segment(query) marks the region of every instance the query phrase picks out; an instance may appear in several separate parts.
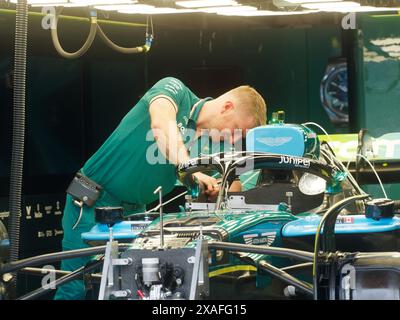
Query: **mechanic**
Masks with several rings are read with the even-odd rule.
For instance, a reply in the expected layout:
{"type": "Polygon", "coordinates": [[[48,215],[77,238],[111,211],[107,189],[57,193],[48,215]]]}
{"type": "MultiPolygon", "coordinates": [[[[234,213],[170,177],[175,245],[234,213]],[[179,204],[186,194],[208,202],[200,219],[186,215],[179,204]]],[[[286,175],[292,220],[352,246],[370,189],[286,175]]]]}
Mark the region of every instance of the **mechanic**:
{"type": "MultiPolygon", "coordinates": [[[[123,207],[125,216],[144,211],[146,205],[157,199],[158,195],[153,193],[158,186],[162,186],[165,195],[172,190],[177,179],[176,166],[191,159],[187,147],[205,131],[213,141],[227,139],[234,144],[236,137],[233,130],[241,129],[245,137],[246,130],[266,123],[266,105],[264,100],[256,90],[248,86],[241,86],[231,90],[214,99],[210,98],[200,99],[178,79],[168,76],[156,83],[127,114],[107,140],[91,157],[78,172],[78,176],[87,184],[102,187],[93,205],[86,204],[72,192],[71,185],[68,189],[62,224],[64,232],[62,244],[64,251],[88,247],[81,239],[81,233],[89,231],[95,224],[94,207],[113,206],[123,207]],[[228,136],[219,134],[221,131],[228,132],[228,136]],[[192,129],[193,135],[184,134],[192,129]]],[[[76,280],[59,287],[54,299],[84,299],[86,294],[83,281],[76,280]]],[[[218,180],[203,173],[194,173],[195,178],[206,194],[212,198],[219,192],[218,180]]],[[[62,261],[61,269],[72,271],[84,266],[91,258],[70,259],[62,261]]]]}

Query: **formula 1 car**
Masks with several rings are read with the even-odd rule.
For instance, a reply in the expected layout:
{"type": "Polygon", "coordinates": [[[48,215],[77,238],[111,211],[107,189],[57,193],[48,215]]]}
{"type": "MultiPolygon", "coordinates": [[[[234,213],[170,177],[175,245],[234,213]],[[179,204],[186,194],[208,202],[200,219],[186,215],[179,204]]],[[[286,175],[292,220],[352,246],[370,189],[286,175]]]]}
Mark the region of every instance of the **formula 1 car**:
{"type": "MultiPolygon", "coordinates": [[[[174,273],[183,274],[182,267],[157,254],[157,250],[172,250],[196,248],[199,237],[208,242],[208,266],[209,289],[206,296],[212,299],[247,299],[320,298],[399,299],[399,291],[393,288],[399,285],[400,217],[395,215],[400,202],[387,199],[371,199],[360,187],[348,169],[337,158],[327,142],[320,142],[316,134],[306,126],[279,123],[253,129],[247,135],[245,152],[220,153],[193,159],[179,167],[180,180],[189,188],[185,206],[181,212],[168,214],[150,222],[149,215],[145,221],[125,221],[115,225],[113,238],[121,240],[135,238],[130,248],[136,254],[141,251],[154,252],[137,264],[123,286],[134,288],[131,299],[165,299],[179,293],[179,297],[183,296],[179,289],[183,279],[179,277],[176,284],[174,273]],[[221,190],[215,202],[205,201],[191,177],[194,172],[201,172],[221,175],[221,190]],[[241,180],[242,192],[230,192],[229,187],[236,180],[241,180]],[[358,264],[372,274],[354,276],[358,264]],[[387,270],[380,277],[380,281],[374,281],[373,272],[379,269],[387,270]],[[285,254],[274,251],[265,254],[266,248],[284,248],[285,254]],[[365,254],[360,258],[353,253],[360,251],[365,254]],[[149,268],[147,259],[155,259],[149,268]],[[158,270],[150,276],[147,270],[158,270]]],[[[91,240],[92,232],[83,236],[87,240],[91,240]]]]}
{"type": "MultiPolygon", "coordinates": [[[[327,136],[321,143],[315,132],[305,125],[285,124],[281,122],[249,130],[246,139],[246,151],[211,154],[192,159],[178,168],[179,179],[188,187],[185,206],[180,212],[163,214],[161,202],[156,208],[159,213],[149,211],[123,222],[120,208],[96,208],[96,218],[99,224],[81,237],[87,242],[95,246],[108,240],[106,248],[98,247],[65,253],[64,257],[105,252],[104,259],[94,262],[103,266],[98,299],[160,300],[165,299],[330,299],[400,299],[400,236],[399,202],[387,198],[373,199],[360,188],[352,173],[369,174],[362,163],[355,161],[346,167],[331,148],[327,136]],[[215,201],[206,201],[192,177],[196,171],[221,176],[220,193],[215,201]],[[242,191],[230,192],[230,186],[235,181],[241,181],[242,191]]],[[[363,155],[365,150],[373,151],[371,143],[365,144],[365,136],[357,141],[355,155],[363,155]]],[[[3,267],[2,272],[15,270],[19,265],[28,266],[28,260],[15,265],[3,267]]],[[[396,167],[396,160],[379,157],[390,168],[396,167]]],[[[84,271],[80,270],[67,276],[72,279],[84,271]]],[[[95,270],[93,264],[86,270],[95,270]]]]}

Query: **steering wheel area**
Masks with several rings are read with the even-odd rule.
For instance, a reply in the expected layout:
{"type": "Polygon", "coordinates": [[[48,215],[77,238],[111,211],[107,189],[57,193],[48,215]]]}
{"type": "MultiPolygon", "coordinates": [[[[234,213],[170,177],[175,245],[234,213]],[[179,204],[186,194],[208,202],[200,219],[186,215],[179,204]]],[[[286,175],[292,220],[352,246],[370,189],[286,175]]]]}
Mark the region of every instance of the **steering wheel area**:
{"type": "Polygon", "coordinates": [[[344,177],[336,168],[320,161],[307,158],[275,154],[245,152],[241,152],[227,156],[223,154],[217,154],[195,158],[178,168],[178,175],[182,183],[191,189],[196,186],[191,176],[194,172],[217,172],[221,174],[222,180],[220,191],[216,203],[216,210],[222,209],[222,204],[235,197],[239,196],[248,203],[257,206],[276,204],[283,202],[287,203],[291,208],[293,213],[300,213],[319,206],[323,201],[326,188],[337,186],[344,177]],[[254,188],[237,192],[229,192],[229,186],[236,180],[248,172],[258,172],[254,188]]]}

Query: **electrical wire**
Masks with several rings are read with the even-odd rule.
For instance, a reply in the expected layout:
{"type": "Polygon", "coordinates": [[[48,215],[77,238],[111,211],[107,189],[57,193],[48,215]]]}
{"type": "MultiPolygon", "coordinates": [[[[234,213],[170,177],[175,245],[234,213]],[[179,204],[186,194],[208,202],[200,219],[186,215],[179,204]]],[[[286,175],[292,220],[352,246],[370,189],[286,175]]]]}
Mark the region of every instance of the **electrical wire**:
{"type": "Polygon", "coordinates": [[[350,172],[344,165],[341,161],[335,158],[334,157],[334,161],[338,164],[337,165],[343,172],[347,173],[349,181],[353,184],[353,187],[355,187],[359,193],[360,194],[366,194],[366,193],[358,184],[358,183],[354,177],[350,172]]]}
{"type": "Polygon", "coordinates": [[[313,125],[317,127],[324,132],[325,135],[330,139],[331,139],[330,136],[324,128],[320,125],[314,122],[305,122],[307,123],[303,123],[302,125],[307,127],[309,125],[313,125]]]}
{"type": "Polygon", "coordinates": [[[349,181],[350,181],[353,186],[358,192],[360,194],[366,194],[366,193],[358,184],[354,177],[346,167],[342,164],[341,170],[346,173],[347,173],[349,181]]]}
{"type": "Polygon", "coordinates": [[[338,167],[339,169],[347,174],[349,180],[353,186],[358,192],[360,194],[365,194],[365,193],[358,184],[354,177],[350,172],[346,166],[338,159],[335,157],[334,152],[331,147],[327,141],[323,141],[323,145],[326,145],[329,149],[329,153],[328,151],[321,148],[321,153],[327,157],[331,161],[332,165],[338,167]]]}
{"type": "MultiPolygon", "coordinates": [[[[348,168],[350,163],[350,161],[348,162],[346,167],[339,159],[336,159],[336,160],[348,175],[349,176],[349,180],[354,184],[358,186],[359,191],[363,191],[359,193],[364,194],[366,193],[359,187],[357,182],[354,178],[352,174],[350,172],[348,168]]],[[[377,178],[385,198],[387,198],[387,195],[380,178],[375,169],[368,159],[364,156],[358,153],[356,155],[357,157],[361,157],[369,164],[377,178]]],[[[330,136],[324,128],[318,124],[313,122],[306,122],[306,123],[301,124],[305,126],[309,125],[313,125],[321,129],[329,139],[330,140],[331,140],[330,136]]],[[[331,148],[330,147],[328,142],[325,143],[331,148]]],[[[323,151],[325,150],[320,150],[323,151]]],[[[329,158],[332,159],[334,158],[329,158]]]]}
{"type": "MultiPolygon", "coordinates": [[[[313,125],[317,127],[327,136],[328,140],[331,140],[331,138],[329,134],[322,126],[317,123],[313,122],[308,122],[301,124],[304,126],[313,125]]],[[[346,172],[350,178],[350,180],[353,180],[353,182],[357,182],[356,181],[347,168],[347,167],[344,166],[340,160],[336,159],[342,166],[342,168],[345,168],[344,172],[346,172]]],[[[334,159],[335,159],[334,154],[330,155],[330,154],[326,152],[324,153],[325,150],[321,149],[321,152],[328,156],[328,157],[333,163],[335,162],[334,159]]],[[[333,153],[333,151],[328,142],[326,140],[325,142],[327,146],[328,146],[332,153],[333,153]]]]}
{"type": "Polygon", "coordinates": [[[333,158],[334,156],[325,150],[323,149],[320,150],[320,151],[327,159],[328,157],[328,159],[330,163],[330,165],[334,166],[334,162],[333,158]]]}
{"type": "Polygon", "coordinates": [[[379,176],[371,162],[363,155],[361,154],[356,154],[357,157],[360,157],[364,159],[369,165],[376,176],[381,188],[383,193],[386,199],[387,198],[388,198],[384,187],[379,176]]]}

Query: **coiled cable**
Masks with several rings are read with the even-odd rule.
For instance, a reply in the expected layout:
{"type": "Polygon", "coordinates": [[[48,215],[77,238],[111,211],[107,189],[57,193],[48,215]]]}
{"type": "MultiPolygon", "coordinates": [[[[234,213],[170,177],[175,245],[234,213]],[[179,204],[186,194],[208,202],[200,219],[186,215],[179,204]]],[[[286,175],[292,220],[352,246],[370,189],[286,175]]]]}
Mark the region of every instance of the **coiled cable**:
{"type": "MultiPolygon", "coordinates": [[[[23,171],[25,133],[26,75],[27,32],[28,22],[28,4],[27,0],[18,0],[17,4],[16,17],[15,48],[15,54],[14,89],[13,96],[14,100],[13,119],[12,152],[10,179],[9,207],[10,215],[9,226],[10,240],[10,262],[18,261],[19,253],[20,223],[22,193],[23,171]]],[[[11,288],[12,295],[15,295],[17,284],[17,273],[12,273],[11,288]]]]}

